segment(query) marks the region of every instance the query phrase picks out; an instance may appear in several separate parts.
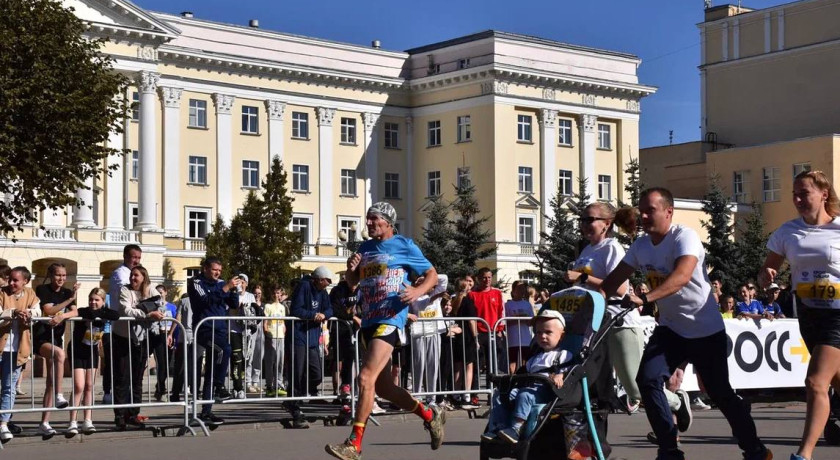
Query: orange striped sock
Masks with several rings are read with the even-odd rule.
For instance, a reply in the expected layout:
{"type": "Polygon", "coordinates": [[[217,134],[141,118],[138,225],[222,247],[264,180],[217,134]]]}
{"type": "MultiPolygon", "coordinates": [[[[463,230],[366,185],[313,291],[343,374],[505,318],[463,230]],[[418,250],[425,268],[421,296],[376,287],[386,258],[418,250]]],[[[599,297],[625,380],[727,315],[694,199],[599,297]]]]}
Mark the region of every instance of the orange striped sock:
{"type": "Polygon", "coordinates": [[[421,418],[426,422],[430,422],[433,418],[434,415],[432,410],[424,406],[420,401],[416,401],[415,408],[411,411],[417,415],[421,418]]]}
{"type": "Polygon", "coordinates": [[[362,422],[354,422],[351,434],[348,440],[356,449],[357,453],[361,453],[361,448],[362,440],[366,426],[366,423],[362,422]]]}

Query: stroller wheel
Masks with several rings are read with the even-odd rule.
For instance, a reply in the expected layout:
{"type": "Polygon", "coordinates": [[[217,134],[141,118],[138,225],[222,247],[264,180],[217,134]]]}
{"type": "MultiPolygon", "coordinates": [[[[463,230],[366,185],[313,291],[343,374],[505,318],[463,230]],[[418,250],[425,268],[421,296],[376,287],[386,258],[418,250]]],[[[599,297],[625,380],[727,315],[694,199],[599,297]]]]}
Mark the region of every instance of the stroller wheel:
{"type": "Polygon", "coordinates": [[[827,424],[824,431],[824,437],[827,443],[834,446],[840,445],[840,427],[837,423],[832,421],[827,424]]]}

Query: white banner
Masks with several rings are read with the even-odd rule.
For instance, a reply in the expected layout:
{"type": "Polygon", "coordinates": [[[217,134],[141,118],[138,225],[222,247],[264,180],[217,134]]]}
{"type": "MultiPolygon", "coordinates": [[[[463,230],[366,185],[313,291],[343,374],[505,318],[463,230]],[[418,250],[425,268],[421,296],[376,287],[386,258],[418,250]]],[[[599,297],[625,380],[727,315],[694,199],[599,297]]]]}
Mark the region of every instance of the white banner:
{"type": "MultiPolygon", "coordinates": [[[[727,354],[728,358],[730,383],[734,389],[797,387],[803,387],[810,356],[800,334],[797,319],[759,320],[748,320],[728,319],[724,321],[728,338],[727,354]]],[[[698,391],[697,379],[692,365],[686,367],[684,380],[681,388],[688,391],[698,391]]],[[[645,326],[645,334],[648,338],[656,325],[652,317],[646,316],[641,318],[645,326]]]]}

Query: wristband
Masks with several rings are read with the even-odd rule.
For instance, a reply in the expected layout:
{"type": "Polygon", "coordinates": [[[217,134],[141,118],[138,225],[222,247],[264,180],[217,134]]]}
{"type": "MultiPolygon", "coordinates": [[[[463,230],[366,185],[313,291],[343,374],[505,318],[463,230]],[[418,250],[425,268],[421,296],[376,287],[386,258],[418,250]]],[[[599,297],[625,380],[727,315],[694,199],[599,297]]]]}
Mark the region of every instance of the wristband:
{"type": "Polygon", "coordinates": [[[589,277],[589,274],[587,273],[583,273],[577,278],[581,285],[586,284],[586,283],[589,277]]]}

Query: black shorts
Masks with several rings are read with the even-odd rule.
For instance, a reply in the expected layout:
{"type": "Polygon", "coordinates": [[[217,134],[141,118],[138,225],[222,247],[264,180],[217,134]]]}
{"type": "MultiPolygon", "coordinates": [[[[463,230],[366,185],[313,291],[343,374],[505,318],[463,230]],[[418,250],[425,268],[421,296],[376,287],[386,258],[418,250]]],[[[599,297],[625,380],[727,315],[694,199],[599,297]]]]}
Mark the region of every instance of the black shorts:
{"type": "MultiPolygon", "coordinates": [[[[53,345],[58,348],[63,348],[63,342],[64,344],[63,336],[54,336],[56,337],[44,336],[42,335],[33,339],[33,350],[34,354],[38,354],[40,357],[40,349],[44,344],[49,343],[53,345]]],[[[50,356],[41,356],[45,358],[50,358],[50,356]]]]}
{"type": "Polygon", "coordinates": [[[381,324],[362,328],[360,331],[360,337],[362,341],[362,344],[366,349],[373,339],[383,340],[395,348],[402,346],[402,334],[399,327],[390,325],[381,324]]]}
{"type": "Polygon", "coordinates": [[[95,369],[99,367],[99,352],[98,347],[92,347],[83,343],[77,345],[72,341],[67,351],[67,356],[72,359],[72,369],[95,369]]]}
{"type": "Polygon", "coordinates": [[[840,349],[840,310],[830,309],[808,308],[800,304],[798,311],[800,332],[808,350],[812,352],[815,347],[819,345],[827,345],[840,349]]]}

